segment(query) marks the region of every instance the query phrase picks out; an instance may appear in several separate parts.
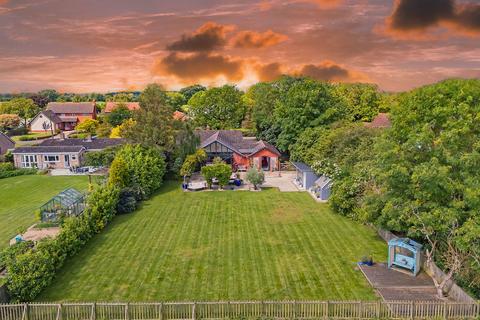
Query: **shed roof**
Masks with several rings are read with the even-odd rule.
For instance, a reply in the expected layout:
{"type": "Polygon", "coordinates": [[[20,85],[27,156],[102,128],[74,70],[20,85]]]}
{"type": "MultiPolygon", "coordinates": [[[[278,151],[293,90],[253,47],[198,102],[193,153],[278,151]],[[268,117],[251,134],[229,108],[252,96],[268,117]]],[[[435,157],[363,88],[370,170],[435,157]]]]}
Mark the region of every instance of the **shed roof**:
{"type": "Polygon", "coordinates": [[[40,112],[29,122],[31,123],[41,115],[45,116],[47,118],[51,121],[56,124],[61,123],[62,121],[59,116],[58,116],[51,110],[44,110],[40,112]]]}
{"type": "Polygon", "coordinates": [[[292,162],[293,166],[298,170],[302,172],[313,172],[313,169],[309,166],[306,164],[302,162],[292,162]]]}
{"type": "Polygon", "coordinates": [[[408,238],[395,238],[388,241],[388,245],[392,246],[399,245],[403,247],[409,247],[416,250],[420,250],[423,246],[419,243],[415,242],[415,241],[408,238]]]}
{"type": "Polygon", "coordinates": [[[331,183],[332,183],[332,180],[328,177],[324,175],[322,175],[315,181],[315,185],[316,185],[322,188],[326,186],[331,183]]]}

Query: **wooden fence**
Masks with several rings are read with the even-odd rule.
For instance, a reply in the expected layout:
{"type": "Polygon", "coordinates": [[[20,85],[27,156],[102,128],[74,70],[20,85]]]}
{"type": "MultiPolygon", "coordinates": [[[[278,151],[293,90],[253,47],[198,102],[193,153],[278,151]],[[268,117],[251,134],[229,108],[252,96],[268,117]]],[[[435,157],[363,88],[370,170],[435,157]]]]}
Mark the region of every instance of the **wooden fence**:
{"type": "Polygon", "coordinates": [[[480,319],[480,303],[467,303],[428,301],[287,301],[244,301],[242,302],[175,302],[153,303],[64,303],[60,304],[48,303],[10,304],[0,305],[0,320],[6,320],[156,320],[235,319],[480,319]]]}

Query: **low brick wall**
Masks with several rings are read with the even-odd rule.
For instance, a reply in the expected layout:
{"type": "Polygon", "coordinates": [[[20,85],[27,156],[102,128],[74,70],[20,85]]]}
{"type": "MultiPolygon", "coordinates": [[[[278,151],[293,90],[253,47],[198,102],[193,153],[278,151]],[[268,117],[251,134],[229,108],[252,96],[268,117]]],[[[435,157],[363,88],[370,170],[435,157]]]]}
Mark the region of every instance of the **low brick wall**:
{"type": "MultiPolygon", "coordinates": [[[[456,301],[463,302],[475,302],[475,300],[470,296],[460,287],[453,281],[449,280],[445,288],[448,295],[450,297],[456,301]]],[[[430,266],[427,265],[425,257],[422,252],[421,262],[422,260],[422,267],[428,275],[440,282],[446,277],[446,274],[434,263],[430,266]]],[[[393,239],[398,237],[391,232],[387,230],[381,229],[376,229],[379,236],[387,242],[393,239]]]]}

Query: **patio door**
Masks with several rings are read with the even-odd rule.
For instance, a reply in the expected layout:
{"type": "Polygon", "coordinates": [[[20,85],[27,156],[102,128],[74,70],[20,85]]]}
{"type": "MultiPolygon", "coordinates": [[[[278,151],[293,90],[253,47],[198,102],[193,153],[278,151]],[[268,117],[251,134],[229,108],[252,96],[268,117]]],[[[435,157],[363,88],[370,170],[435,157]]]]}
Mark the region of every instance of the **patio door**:
{"type": "Polygon", "coordinates": [[[65,168],[69,168],[70,166],[70,155],[64,155],[64,164],[65,168]]]}

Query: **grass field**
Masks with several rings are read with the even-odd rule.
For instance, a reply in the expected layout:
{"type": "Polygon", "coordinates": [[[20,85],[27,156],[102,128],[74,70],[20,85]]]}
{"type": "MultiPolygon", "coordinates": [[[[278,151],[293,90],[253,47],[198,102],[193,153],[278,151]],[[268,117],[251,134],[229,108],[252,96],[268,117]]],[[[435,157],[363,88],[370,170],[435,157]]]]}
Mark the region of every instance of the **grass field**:
{"type": "Polygon", "coordinates": [[[275,299],[375,299],[374,294],[361,273],[355,269],[356,262],[365,254],[372,254],[374,258],[384,260],[387,250],[385,244],[377,238],[375,232],[338,215],[332,214],[326,205],[316,203],[307,193],[281,193],[274,188],[258,193],[237,191],[190,193],[184,193],[170,183],[156,196],[144,204],[142,209],[134,213],[116,217],[113,223],[97,236],[76,256],[67,262],[55,281],[37,300],[87,301],[98,300],[120,301],[275,299]]]}
{"type": "Polygon", "coordinates": [[[20,231],[23,231],[35,222],[35,217],[34,212],[54,195],[68,187],[74,187],[80,190],[86,190],[88,183],[88,178],[84,176],[70,177],[57,177],[38,175],[30,175],[28,176],[21,176],[3,179],[0,179],[0,249],[8,246],[8,241],[20,231]]]}

